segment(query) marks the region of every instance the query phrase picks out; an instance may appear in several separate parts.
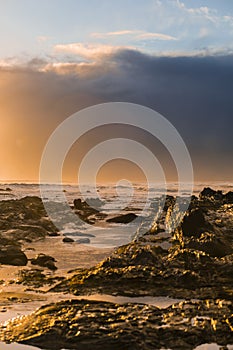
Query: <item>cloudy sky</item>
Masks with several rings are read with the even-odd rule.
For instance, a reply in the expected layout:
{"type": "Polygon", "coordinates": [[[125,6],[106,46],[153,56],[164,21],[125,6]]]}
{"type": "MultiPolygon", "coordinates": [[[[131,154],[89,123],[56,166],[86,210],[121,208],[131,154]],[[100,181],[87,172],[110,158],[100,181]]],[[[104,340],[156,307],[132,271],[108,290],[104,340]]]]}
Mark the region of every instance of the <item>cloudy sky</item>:
{"type": "MultiPolygon", "coordinates": [[[[115,0],[0,0],[0,159],[1,163],[0,180],[30,180],[37,181],[40,158],[47,140],[55,128],[68,116],[85,107],[104,102],[120,101],[136,103],[153,108],[167,118],[177,129],[186,143],[193,161],[195,177],[197,181],[218,180],[233,181],[232,151],[233,147],[233,6],[232,0],[115,0]]],[[[100,130],[97,136],[91,134],[80,142],[67,161],[66,181],[74,181],[74,156],[80,160],[84,153],[96,143],[108,137],[109,130],[100,130]]],[[[153,149],[153,140],[142,135],[137,135],[141,142],[153,149]]],[[[133,131],[118,129],[119,135],[128,135],[133,131]]],[[[171,169],[168,178],[173,180],[173,173],[171,169]]]]}

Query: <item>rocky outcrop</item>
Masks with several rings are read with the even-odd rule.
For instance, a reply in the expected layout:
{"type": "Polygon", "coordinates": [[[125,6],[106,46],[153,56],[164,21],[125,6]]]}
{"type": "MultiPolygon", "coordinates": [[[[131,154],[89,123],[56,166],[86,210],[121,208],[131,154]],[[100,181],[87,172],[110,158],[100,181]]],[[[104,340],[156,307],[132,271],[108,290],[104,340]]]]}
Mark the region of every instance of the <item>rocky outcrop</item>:
{"type": "Polygon", "coordinates": [[[82,220],[90,224],[94,224],[95,223],[97,219],[103,219],[108,216],[107,215],[107,214],[102,213],[98,210],[102,204],[101,200],[97,199],[91,199],[87,201],[84,201],[79,198],[74,200],[74,208],[75,212],[80,218],[82,220]]]}
{"type": "MultiPolygon", "coordinates": [[[[233,297],[232,285],[233,279],[232,275],[233,237],[233,207],[222,200],[216,207],[215,201],[212,206],[202,193],[202,199],[193,196],[190,208],[179,226],[170,234],[165,232],[165,226],[163,222],[159,222],[156,229],[151,230],[134,242],[118,248],[110,257],[91,269],[80,270],[70,278],[53,288],[53,291],[68,291],[78,295],[87,293],[91,294],[97,292],[132,296],[149,295],[165,295],[188,298],[190,297],[203,299],[208,298],[224,297],[229,300],[233,297]]],[[[171,197],[166,202],[166,208],[162,218],[166,218],[169,208],[175,204],[171,197]]]]}
{"type": "Polygon", "coordinates": [[[202,343],[216,343],[223,346],[233,342],[233,331],[232,304],[223,300],[199,302],[182,302],[162,310],[153,306],[134,304],[128,304],[120,305],[111,303],[81,300],[71,300],[41,307],[30,315],[14,319],[0,329],[0,340],[10,342],[18,342],[52,350],[67,349],[88,350],[113,350],[151,350],[165,348],[177,350],[191,350],[202,343]]]}
{"type": "MultiPolygon", "coordinates": [[[[39,287],[46,284],[53,286],[49,291],[58,292],[68,292],[78,295],[101,293],[130,296],[169,296],[190,300],[162,310],[152,306],[132,304],[119,305],[110,303],[72,300],[45,306],[28,316],[8,322],[6,326],[0,329],[0,339],[4,341],[15,341],[33,345],[46,349],[111,349],[148,350],[165,348],[190,350],[203,343],[215,343],[224,346],[233,342],[233,310],[232,306],[233,294],[233,203],[231,203],[231,191],[226,194],[208,188],[203,190],[198,198],[193,196],[189,209],[179,226],[171,232],[165,232],[166,222],[174,206],[174,197],[167,196],[163,212],[157,223],[143,236],[138,235],[134,242],[118,248],[106,259],[92,268],[73,271],[71,277],[57,281],[53,278],[49,279],[39,270],[22,270],[18,283],[39,287]],[[192,298],[200,301],[191,302],[192,298]]],[[[86,215],[84,208],[78,209],[78,203],[75,210],[86,215]]]]}
{"type": "Polygon", "coordinates": [[[49,219],[45,210],[41,199],[35,196],[29,197],[29,196],[21,199],[15,200],[10,200],[0,201],[0,237],[3,237],[17,241],[26,241],[28,242],[36,240],[45,238],[46,234],[56,233],[58,230],[54,225],[49,219]]]}

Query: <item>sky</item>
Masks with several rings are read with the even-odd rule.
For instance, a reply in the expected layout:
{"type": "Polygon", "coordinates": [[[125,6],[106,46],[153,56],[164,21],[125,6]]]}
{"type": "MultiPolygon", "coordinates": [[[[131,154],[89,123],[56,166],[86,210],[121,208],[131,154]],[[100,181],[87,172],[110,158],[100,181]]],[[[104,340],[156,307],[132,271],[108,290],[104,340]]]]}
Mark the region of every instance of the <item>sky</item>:
{"type": "MultiPolygon", "coordinates": [[[[229,0],[107,0],[0,0],[0,165],[0,181],[19,180],[37,181],[41,156],[47,140],[56,127],[71,114],[86,107],[105,102],[130,102],[149,107],[159,112],[175,126],[187,145],[193,162],[195,179],[199,181],[209,181],[214,180],[233,181],[232,149],[233,109],[233,2],[229,0]]],[[[74,145],[64,165],[64,177],[68,182],[76,179],[77,165],[88,150],[98,142],[109,138],[109,130],[101,129],[81,139],[78,145],[74,145]]],[[[102,179],[115,179],[114,175],[126,176],[125,172],[134,176],[135,180],[142,179],[141,172],[132,165],[117,161],[112,167],[108,164],[105,172],[101,169],[102,179]]],[[[141,142],[153,150],[157,150],[162,159],[164,153],[155,141],[143,133],[136,133],[141,142]]],[[[164,162],[168,179],[173,180],[176,174],[166,160],[164,162]]],[[[119,129],[118,134],[130,137],[132,130],[119,129]]]]}

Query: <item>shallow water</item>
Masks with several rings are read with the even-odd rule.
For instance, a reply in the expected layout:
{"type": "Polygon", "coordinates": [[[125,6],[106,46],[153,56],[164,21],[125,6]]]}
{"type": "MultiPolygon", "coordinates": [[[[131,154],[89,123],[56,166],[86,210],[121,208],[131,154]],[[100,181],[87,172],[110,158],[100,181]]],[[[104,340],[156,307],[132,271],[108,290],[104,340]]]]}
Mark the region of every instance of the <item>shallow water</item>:
{"type": "Polygon", "coordinates": [[[0,349],[3,350],[38,350],[39,348],[31,346],[26,346],[28,345],[14,343],[10,344],[5,344],[7,343],[0,342],[0,349]]]}
{"type": "Polygon", "coordinates": [[[93,300],[107,302],[117,303],[118,304],[133,303],[146,304],[155,306],[159,308],[166,308],[173,304],[178,303],[184,301],[184,299],[175,299],[168,297],[161,296],[157,297],[147,296],[143,297],[131,297],[119,296],[115,296],[104,294],[92,294],[94,295],[84,296],[79,296],[75,299],[82,300],[80,299],[93,300]]]}
{"type": "MultiPolygon", "coordinates": [[[[154,200],[164,194],[177,195],[178,183],[166,183],[167,189],[164,188],[164,184],[149,184],[135,183],[131,185],[124,184],[118,185],[116,184],[96,185],[96,187],[89,185],[82,186],[82,192],[77,184],[52,185],[47,184],[41,185],[48,193],[48,197],[59,203],[65,197],[69,205],[73,204],[74,199],[81,198],[85,200],[100,198],[100,206],[96,207],[100,212],[115,216],[128,212],[132,212],[140,216],[144,223],[148,222],[148,227],[145,227],[144,232],[148,231],[158,210],[153,207],[154,200]]],[[[116,247],[130,242],[141,224],[140,221],[135,220],[131,223],[126,225],[116,224],[112,224],[109,226],[105,226],[106,222],[103,220],[94,226],[80,221],[78,227],[72,223],[64,224],[62,232],[68,236],[71,232],[71,238],[75,239],[72,231],[78,231],[77,240],[80,234],[94,234],[95,237],[90,239],[90,246],[99,248],[116,247]]],[[[21,198],[27,196],[40,196],[40,186],[37,184],[23,183],[2,183],[0,186],[0,200],[21,198]],[[8,187],[12,191],[5,191],[8,187]]],[[[214,189],[220,189],[227,192],[233,189],[233,183],[223,182],[215,182],[203,183],[199,182],[194,184],[194,188],[193,193],[197,195],[204,187],[208,186],[214,189]]],[[[187,196],[189,186],[187,185],[187,192],[183,187],[184,191],[180,195],[187,196]]]]}

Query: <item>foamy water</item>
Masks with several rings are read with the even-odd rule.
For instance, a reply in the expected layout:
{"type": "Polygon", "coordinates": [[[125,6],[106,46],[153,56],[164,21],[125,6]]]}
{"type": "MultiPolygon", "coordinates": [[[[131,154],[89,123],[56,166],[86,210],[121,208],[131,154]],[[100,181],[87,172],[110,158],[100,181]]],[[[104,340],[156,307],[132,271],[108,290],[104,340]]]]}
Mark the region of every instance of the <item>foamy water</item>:
{"type": "MultiPolygon", "coordinates": [[[[78,198],[89,201],[90,204],[94,203],[94,207],[102,213],[112,216],[132,212],[140,216],[140,220],[131,223],[126,225],[118,224],[107,224],[103,221],[92,225],[80,221],[79,226],[73,224],[73,222],[66,223],[61,231],[66,236],[78,239],[79,234],[83,235],[88,234],[94,235],[90,240],[90,245],[96,247],[115,247],[130,242],[141,225],[147,223],[145,229],[148,230],[157,212],[157,208],[154,208],[155,201],[163,195],[171,195],[176,196],[178,193],[178,183],[166,183],[167,189],[161,184],[149,184],[137,183],[131,184],[126,181],[122,181],[117,184],[100,184],[95,187],[87,184],[82,186],[81,191],[77,184],[52,185],[48,184],[41,185],[43,189],[48,195],[48,200],[52,200],[60,203],[64,197],[71,206],[74,200],[78,198]]],[[[39,184],[21,183],[2,183],[0,186],[0,200],[17,199],[27,196],[41,196],[39,184]],[[8,187],[12,191],[5,191],[8,187]]],[[[233,183],[227,182],[198,182],[194,184],[193,194],[197,195],[203,188],[208,186],[214,189],[220,189],[225,192],[229,191],[233,189],[233,183]]],[[[183,189],[180,195],[185,197],[189,192],[189,184],[182,186],[183,189]]]]}

